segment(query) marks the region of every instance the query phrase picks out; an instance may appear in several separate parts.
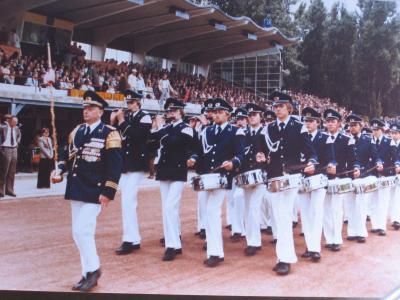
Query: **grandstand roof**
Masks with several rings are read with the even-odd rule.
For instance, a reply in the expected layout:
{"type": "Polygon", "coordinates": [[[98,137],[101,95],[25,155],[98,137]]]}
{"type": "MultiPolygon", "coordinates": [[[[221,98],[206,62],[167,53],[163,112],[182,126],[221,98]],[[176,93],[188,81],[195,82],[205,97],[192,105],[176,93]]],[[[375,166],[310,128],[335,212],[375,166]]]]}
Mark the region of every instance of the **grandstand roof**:
{"type": "MultiPolygon", "coordinates": [[[[297,43],[299,39],[286,37],[276,27],[265,28],[258,26],[254,21],[247,17],[231,17],[215,6],[200,6],[187,0],[47,0],[26,0],[17,2],[22,3],[20,9],[74,22],[73,40],[96,45],[106,45],[111,48],[139,53],[200,64],[206,64],[218,59],[273,47],[277,44],[285,46],[297,43]],[[215,23],[226,25],[226,30],[220,30],[216,28],[215,23]],[[185,14],[178,16],[177,10],[185,14]]],[[[8,13],[15,13],[14,5],[6,5],[0,4],[0,8],[12,10],[8,13]]],[[[1,3],[14,2],[11,0],[5,0],[1,3]]]]}

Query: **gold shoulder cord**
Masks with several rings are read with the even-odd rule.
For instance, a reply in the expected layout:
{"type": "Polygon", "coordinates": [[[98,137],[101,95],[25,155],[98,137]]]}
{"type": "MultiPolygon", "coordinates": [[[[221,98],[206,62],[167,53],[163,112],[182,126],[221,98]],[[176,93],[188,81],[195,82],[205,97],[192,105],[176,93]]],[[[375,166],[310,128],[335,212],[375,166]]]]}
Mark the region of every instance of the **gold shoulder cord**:
{"type": "Polygon", "coordinates": [[[78,150],[74,142],[75,136],[78,130],[81,125],[79,125],[70,133],[68,143],[69,143],[68,147],[69,151],[69,155],[68,160],[70,160],[75,157],[76,154],[78,150]]]}
{"type": "Polygon", "coordinates": [[[106,149],[119,148],[123,147],[122,146],[122,140],[120,135],[118,131],[114,130],[109,133],[106,140],[106,149]]]}

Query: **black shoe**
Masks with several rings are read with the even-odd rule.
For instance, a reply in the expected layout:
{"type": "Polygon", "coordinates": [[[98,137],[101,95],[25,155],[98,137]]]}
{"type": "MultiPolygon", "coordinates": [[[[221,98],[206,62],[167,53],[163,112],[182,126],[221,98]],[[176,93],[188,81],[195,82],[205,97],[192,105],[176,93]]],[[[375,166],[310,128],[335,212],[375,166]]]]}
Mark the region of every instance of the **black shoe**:
{"type": "Polygon", "coordinates": [[[300,256],[303,258],[307,258],[307,259],[312,257],[312,253],[314,253],[307,250],[300,256]]]}
{"type": "Polygon", "coordinates": [[[321,258],[321,257],[320,253],[316,252],[312,252],[311,256],[311,260],[314,262],[319,262],[321,258]]]}
{"type": "Polygon", "coordinates": [[[204,242],[202,249],[202,250],[206,251],[207,249],[207,242],[204,242]]]}
{"type": "Polygon", "coordinates": [[[400,223],[396,221],[394,222],[393,222],[392,226],[395,230],[399,230],[400,228],[400,223]]]}
{"type": "Polygon", "coordinates": [[[13,197],[16,197],[16,194],[12,192],[6,192],[6,195],[13,197]]]}
{"type": "Polygon", "coordinates": [[[159,241],[162,246],[165,246],[165,238],[161,238],[159,241]]]}
{"type": "Polygon", "coordinates": [[[349,241],[354,241],[358,240],[358,237],[356,236],[348,236],[347,239],[349,241]]]}
{"type": "Polygon", "coordinates": [[[272,229],[272,227],[270,226],[266,227],[268,228],[262,229],[261,228],[261,232],[267,234],[267,235],[271,235],[273,234],[272,229]]]}
{"type": "Polygon", "coordinates": [[[175,259],[176,253],[174,248],[167,248],[162,259],[164,261],[171,261],[175,259]]]}
{"type": "Polygon", "coordinates": [[[299,236],[304,237],[304,233],[303,232],[299,234],[299,236]]]}
{"type": "Polygon", "coordinates": [[[96,286],[97,286],[98,279],[100,278],[101,274],[101,272],[99,268],[98,270],[97,270],[93,272],[88,272],[86,278],[79,289],[81,291],[85,291],[85,292],[89,291],[96,286]]]}
{"type": "Polygon", "coordinates": [[[241,234],[239,233],[235,233],[229,238],[234,242],[239,242],[241,238],[241,234]]]}
{"type": "Polygon", "coordinates": [[[84,282],[85,280],[84,276],[83,278],[82,276],[81,280],[73,285],[72,290],[79,290],[84,282]]]}
{"type": "Polygon", "coordinates": [[[209,258],[204,261],[204,264],[208,267],[214,267],[218,265],[219,263],[224,261],[224,258],[221,258],[217,256],[210,256],[209,258]]]}
{"type": "Polygon", "coordinates": [[[138,244],[134,245],[133,243],[129,242],[123,242],[119,248],[115,251],[117,255],[124,255],[132,253],[135,249],[136,250],[140,249],[140,244],[138,244]]]}
{"type": "Polygon", "coordinates": [[[282,262],[278,262],[273,269],[278,275],[287,275],[290,271],[290,264],[282,262]]]}
{"type": "Polygon", "coordinates": [[[347,224],[348,224],[348,220],[346,220],[342,223],[347,224]]]}
{"type": "Polygon", "coordinates": [[[0,194],[0,198],[4,197],[5,195],[4,194],[0,194]]]}
{"type": "Polygon", "coordinates": [[[292,222],[292,227],[295,228],[297,227],[298,223],[299,222],[292,222]]]}
{"type": "Polygon", "coordinates": [[[330,249],[335,245],[333,244],[326,244],[324,247],[328,249],[330,249]]]}
{"type": "Polygon", "coordinates": [[[232,225],[229,225],[225,226],[225,228],[231,231],[232,229],[232,225]]]}
{"type": "Polygon", "coordinates": [[[370,220],[370,216],[367,216],[366,219],[367,222],[371,221],[370,220]]]}
{"type": "Polygon", "coordinates": [[[255,255],[257,251],[261,250],[261,246],[256,247],[254,246],[249,246],[245,248],[245,254],[248,256],[253,256],[255,255]]]}
{"type": "Polygon", "coordinates": [[[360,243],[365,243],[366,242],[366,238],[364,237],[357,237],[357,242],[360,243]]]}
{"type": "Polygon", "coordinates": [[[386,236],[386,231],[381,229],[378,230],[378,235],[381,236],[386,236]]]}
{"type": "Polygon", "coordinates": [[[206,233],[205,229],[201,229],[199,233],[199,234],[200,239],[204,239],[202,240],[206,239],[206,233]]]}
{"type": "Polygon", "coordinates": [[[379,229],[371,229],[370,232],[373,233],[379,233],[379,229]]]}
{"type": "Polygon", "coordinates": [[[332,244],[332,247],[330,249],[331,251],[336,252],[340,251],[341,248],[339,244],[332,244]]]}
{"type": "Polygon", "coordinates": [[[274,239],[268,242],[271,244],[276,244],[277,243],[277,239],[274,239]]]}
{"type": "Polygon", "coordinates": [[[175,254],[177,255],[181,255],[183,253],[182,248],[178,249],[175,249],[175,254]]]}

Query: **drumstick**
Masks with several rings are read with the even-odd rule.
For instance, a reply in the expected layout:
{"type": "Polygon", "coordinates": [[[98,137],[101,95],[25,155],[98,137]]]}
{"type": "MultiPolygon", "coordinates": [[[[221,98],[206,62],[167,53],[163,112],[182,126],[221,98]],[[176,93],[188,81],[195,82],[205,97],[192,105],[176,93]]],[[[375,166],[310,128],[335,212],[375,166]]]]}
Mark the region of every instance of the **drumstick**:
{"type": "Polygon", "coordinates": [[[219,170],[225,168],[221,165],[219,166],[212,171],[211,173],[214,173],[219,170]]]}
{"type": "Polygon", "coordinates": [[[374,170],[379,166],[377,165],[369,169],[360,175],[360,177],[362,177],[367,174],[374,170]]]}
{"type": "Polygon", "coordinates": [[[350,169],[352,170],[348,170],[337,174],[335,175],[338,176],[344,175],[349,173],[354,172],[354,169],[350,169]]]}
{"type": "MultiPolygon", "coordinates": [[[[303,169],[308,166],[310,165],[306,164],[295,164],[297,165],[284,166],[283,169],[284,172],[298,171],[303,169]]],[[[317,163],[313,163],[312,165],[317,166],[315,165],[319,165],[318,161],[317,163]]]]}

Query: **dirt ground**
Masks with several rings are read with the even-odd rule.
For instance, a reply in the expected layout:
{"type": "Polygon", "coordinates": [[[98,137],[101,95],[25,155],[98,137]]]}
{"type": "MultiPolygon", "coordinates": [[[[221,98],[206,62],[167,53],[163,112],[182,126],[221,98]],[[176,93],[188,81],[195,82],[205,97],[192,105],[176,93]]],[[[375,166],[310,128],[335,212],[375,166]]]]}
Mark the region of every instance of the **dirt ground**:
{"type": "MultiPolygon", "coordinates": [[[[272,237],[268,235],[263,235],[263,248],[256,256],[248,257],[244,256],[245,241],[233,244],[229,239],[229,231],[224,229],[224,239],[225,261],[218,268],[207,268],[202,264],[206,254],[202,249],[203,241],[195,236],[197,197],[189,188],[185,189],[181,205],[183,255],[172,262],[162,262],[161,258],[164,250],[159,243],[162,233],[161,207],[159,191],[156,187],[140,190],[138,208],[142,239],[141,249],[133,254],[120,257],[115,255],[114,250],[121,244],[121,212],[119,196],[99,217],[96,237],[103,273],[95,292],[147,294],[175,294],[265,296],[374,297],[382,297],[400,284],[400,231],[395,231],[390,228],[386,237],[370,236],[365,244],[346,241],[340,252],[334,253],[323,249],[321,262],[313,263],[299,257],[305,250],[303,238],[299,236],[300,230],[299,225],[295,230],[295,241],[299,262],[292,266],[291,275],[279,278],[272,270],[275,263],[275,246],[269,243],[272,237]]],[[[0,202],[0,289],[46,291],[70,291],[72,284],[79,280],[81,271],[78,252],[72,240],[69,202],[59,197],[47,197],[4,201],[0,202]]]]}

